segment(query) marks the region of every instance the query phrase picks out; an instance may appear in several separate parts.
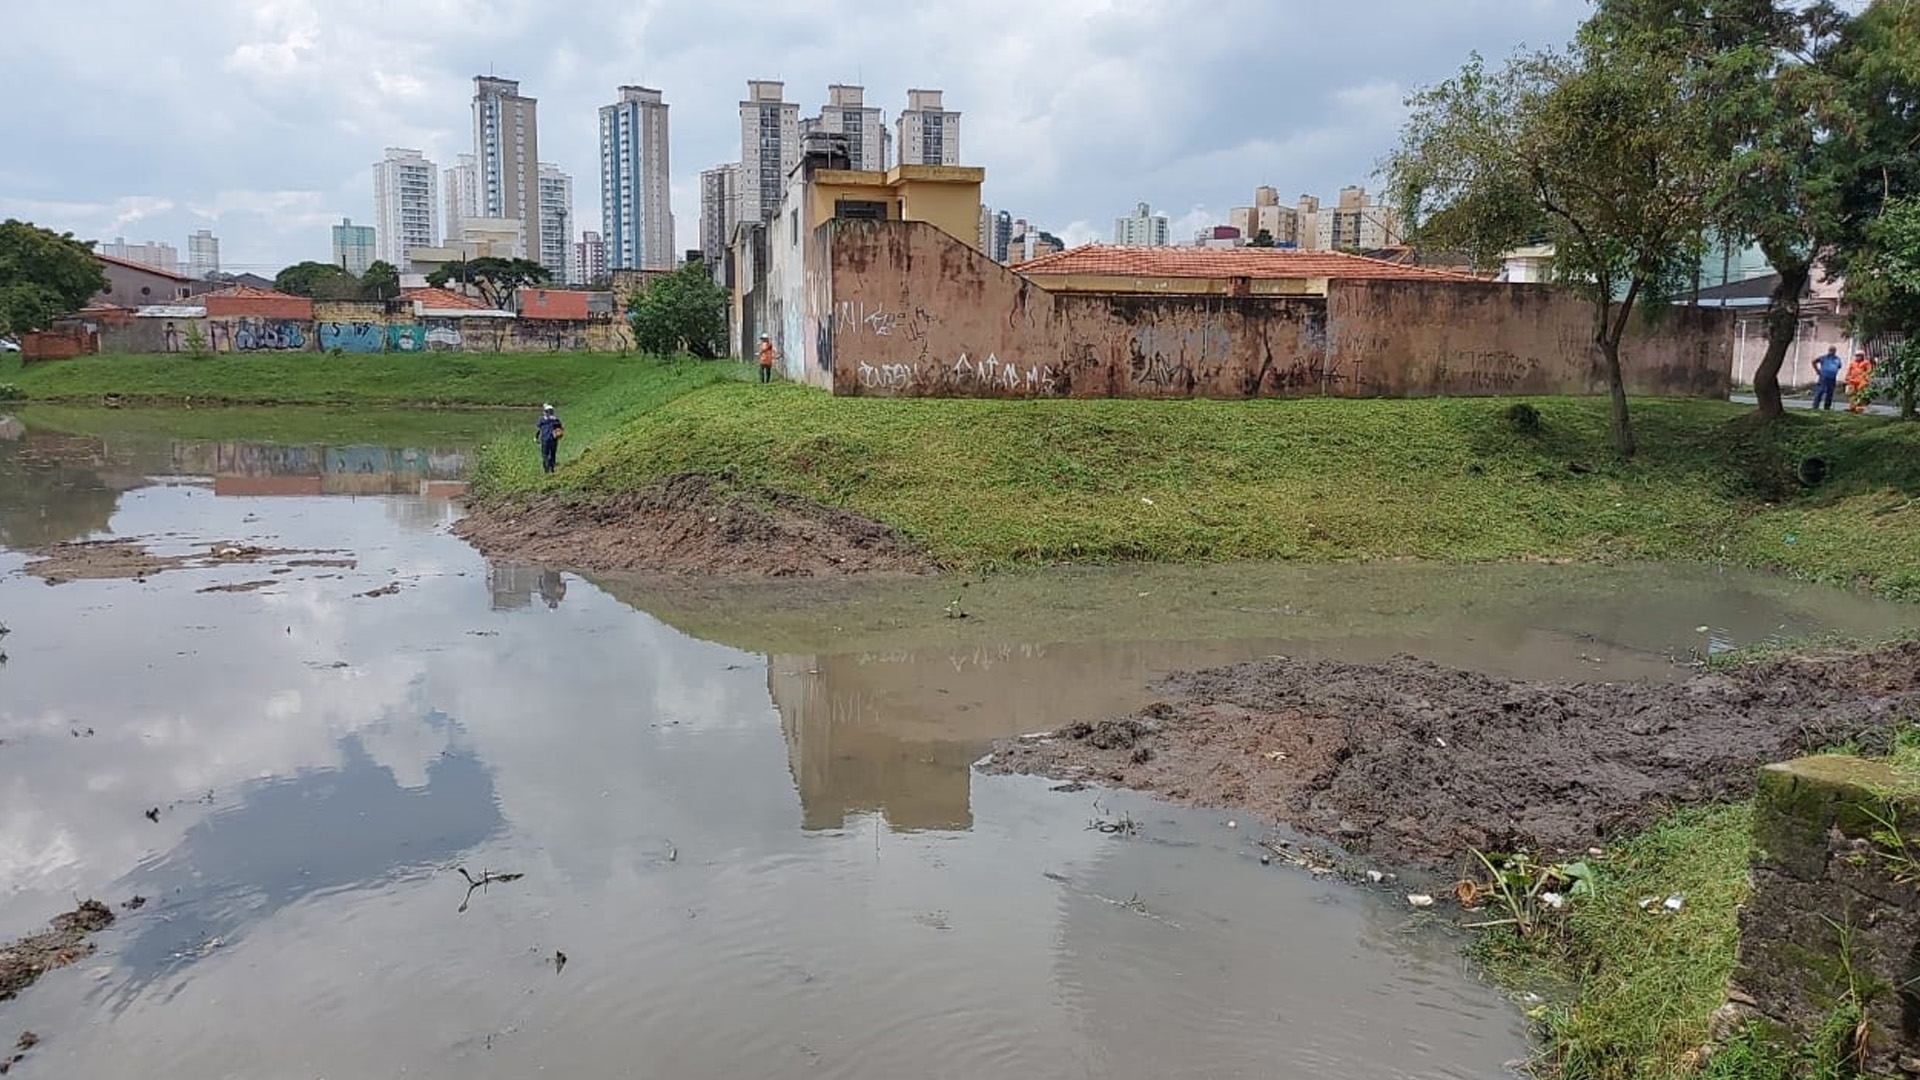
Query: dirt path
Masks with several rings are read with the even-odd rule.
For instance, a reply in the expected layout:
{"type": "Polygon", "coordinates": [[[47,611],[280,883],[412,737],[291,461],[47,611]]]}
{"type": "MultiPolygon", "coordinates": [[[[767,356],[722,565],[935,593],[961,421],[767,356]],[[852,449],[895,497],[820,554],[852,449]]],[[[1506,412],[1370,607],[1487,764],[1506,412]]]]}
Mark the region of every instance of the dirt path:
{"type": "Polygon", "coordinates": [[[47,972],[72,963],[91,954],[96,946],[89,940],[90,935],[111,925],[116,916],[104,903],[90,899],[80,903],[73,911],[61,914],[51,921],[52,930],[29,936],[0,947],[0,1001],[9,1001],[47,972]]]}
{"type": "Polygon", "coordinates": [[[1376,666],[1278,658],[1171,676],[1155,687],[1165,698],[1132,716],[1070,725],[1051,736],[1004,741],[983,768],[1119,785],[1202,806],[1239,808],[1330,839],[1376,860],[1431,870],[1459,865],[1471,846],[1485,850],[1580,851],[1642,825],[1673,805],[1746,795],[1757,765],[1848,740],[1881,741],[1897,719],[1920,720],[1920,642],[1859,655],[1764,660],[1667,685],[1538,683],[1491,678],[1404,657],[1376,666]]]}
{"type": "Polygon", "coordinates": [[[777,492],[741,492],[710,476],[687,473],[643,491],[605,498],[551,496],[474,505],[453,529],[490,558],[582,571],[630,571],[755,576],[819,576],[870,573],[926,573],[935,568],[915,547],[891,529],[859,515],[777,492]]]}

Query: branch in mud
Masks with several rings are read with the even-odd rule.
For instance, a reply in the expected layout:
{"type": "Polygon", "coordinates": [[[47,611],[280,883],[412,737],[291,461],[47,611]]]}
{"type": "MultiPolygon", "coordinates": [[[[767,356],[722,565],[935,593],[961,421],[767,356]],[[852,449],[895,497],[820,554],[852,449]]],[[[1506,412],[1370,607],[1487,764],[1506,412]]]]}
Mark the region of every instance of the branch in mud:
{"type": "Polygon", "coordinates": [[[484,891],[487,886],[493,883],[508,883],[519,880],[525,874],[517,872],[498,873],[484,869],[478,878],[473,877],[462,865],[455,868],[468,883],[466,894],[456,912],[463,914],[467,911],[474,891],[484,891]]]}

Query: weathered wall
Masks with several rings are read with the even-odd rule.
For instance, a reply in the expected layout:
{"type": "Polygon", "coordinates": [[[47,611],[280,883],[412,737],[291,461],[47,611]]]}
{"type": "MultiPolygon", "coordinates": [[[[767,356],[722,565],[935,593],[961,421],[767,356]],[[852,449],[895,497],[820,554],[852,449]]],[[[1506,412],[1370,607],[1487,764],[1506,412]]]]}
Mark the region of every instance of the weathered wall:
{"type": "MultiPolygon", "coordinates": [[[[1591,314],[1576,298],[1542,287],[1421,281],[1333,282],[1326,297],[1047,293],[924,222],[835,221],[823,226],[827,265],[808,268],[808,302],[794,319],[818,318],[823,343],[810,354],[839,394],[1110,397],[1395,396],[1601,393],[1605,373],[1590,342],[1591,314]]],[[[1634,326],[1624,349],[1629,388],[1634,393],[1725,397],[1731,356],[1731,316],[1713,310],[1673,309],[1657,327],[1634,326]]]]}
{"type": "Polygon", "coordinates": [[[1723,1033],[1732,1021],[1758,1021],[1761,1037],[1789,1043],[1812,1037],[1840,1008],[1859,1007],[1865,1025],[1865,1073],[1884,1076],[1920,1058],[1920,893],[1912,880],[1919,854],[1920,788],[1885,763],[1824,754],[1762,769],[1754,809],[1750,897],[1741,910],[1738,956],[1729,991],[1730,1004],[1715,1021],[1723,1033]]]}
{"type": "Polygon", "coordinates": [[[635,348],[630,327],[620,318],[576,320],[429,317],[416,322],[409,314],[366,318],[366,311],[330,313],[363,315],[357,320],[316,319],[311,321],[242,317],[182,318],[136,318],[126,323],[100,326],[100,349],[114,353],[192,352],[192,334],[196,327],[207,352],[322,351],[340,350],[349,353],[453,351],[502,352],[540,352],[573,351],[616,352],[635,348]]]}
{"type": "Polygon", "coordinates": [[[34,332],[23,333],[18,337],[23,363],[67,359],[100,351],[98,333],[83,326],[69,326],[34,332]]]}

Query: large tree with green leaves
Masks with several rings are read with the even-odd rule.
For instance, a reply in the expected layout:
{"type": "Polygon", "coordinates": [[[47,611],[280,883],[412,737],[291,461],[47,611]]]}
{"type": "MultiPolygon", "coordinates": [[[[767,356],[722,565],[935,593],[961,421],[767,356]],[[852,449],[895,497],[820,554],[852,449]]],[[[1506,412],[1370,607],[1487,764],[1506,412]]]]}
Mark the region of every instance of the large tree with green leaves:
{"type": "Polygon", "coordinates": [[[333,264],[308,260],[283,268],[274,278],[274,287],[277,291],[291,295],[326,300],[345,300],[360,297],[360,280],[345,268],[333,264]]]}
{"type": "Polygon", "coordinates": [[[375,260],[359,278],[362,299],[372,300],[388,300],[398,296],[400,288],[400,277],[398,269],[392,264],[383,260],[375,260]]]}
{"type": "Polygon", "coordinates": [[[1592,307],[1592,340],[1604,367],[1612,400],[1612,436],[1617,453],[1631,457],[1635,449],[1626,396],[1621,345],[1637,304],[1672,283],[1696,245],[1724,163],[1705,134],[1710,115],[1694,84],[1681,78],[1673,57],[1584,30],[1567,51],[1522,53],[1491,72],[1477,55],[1452,79],[1414,95],[1401,144],[1384,165],[1391,187],[1420,243],[1467,253],[1481,266],[1492,267],[1508,249],[1543,239],[1553,244],[1558,279],[1581,293],[1592,307]]]}
{"type": "Polygon", "coordinates": [[[715,281],[705,264],[691,261],[672,273],[656,278],[647,288],[630,299],[628,313],[634,329],[636,345],[643,351],[666,357],[684,352],[705,360],[723,355],[726,340],[728,292],[715,281]]]}
{"type": "Polygon", "coordinates": [[[1903,418],[1914,419],[1920,414],[1920,197],[1908,196],[1892,200],[1866,230],[1865,243],[1853,257],[1847,295],[1854,304],[1862,330],[1871,335],[1892,329],[1904,334],[1891,356],[1883,359],[1892,366],[1885,374],[1903,418]]]}
{"type": "Polygon", "coordinates": [[[502,258],[490,256],[445,264],[428,275],[428,284],[440,289],[455,282],[475,288],[486,303],[499,310],[512,310],[513,297],[519,288],[550,282],[551,275],[545,267],[535,261],[518,258],[502,258]]]}
{"type": "Polygon", "coordinates": [[[0,225],[0,333],[9,336],[46,328],[56,318],[75,311],[109,287],[106,276],[90,245],[74,238],[70,233],[58,233],[10,218],[0,225]]]}

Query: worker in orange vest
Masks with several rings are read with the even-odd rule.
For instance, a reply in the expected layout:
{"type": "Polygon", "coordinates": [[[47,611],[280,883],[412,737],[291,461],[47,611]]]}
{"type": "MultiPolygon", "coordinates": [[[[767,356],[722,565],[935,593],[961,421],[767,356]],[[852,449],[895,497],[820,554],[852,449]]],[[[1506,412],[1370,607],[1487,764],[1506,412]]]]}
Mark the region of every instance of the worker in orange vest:
{"type": "Polygon", "coordinates": [[[773,367],[776,356],[776,352],[769,335],[763,333],[759,338],[758,353],[758,360],[760,372],[760,381],[764,384],[771,381],[773,367]]]}
{"type": "Polygon", "coordinates": [[[1865,350],[1857,350],[1847,368],[1843,379],[1849,394],[1848,412],[1862,413],[1870,402],[1868,389],[1874,365],[1865,350]]]}

